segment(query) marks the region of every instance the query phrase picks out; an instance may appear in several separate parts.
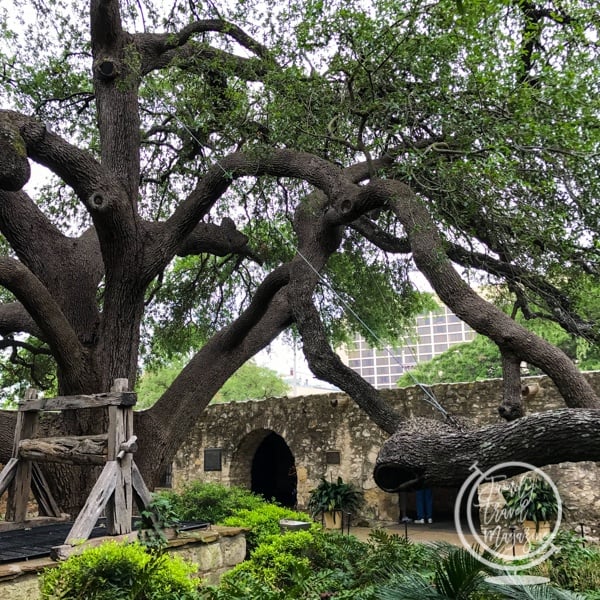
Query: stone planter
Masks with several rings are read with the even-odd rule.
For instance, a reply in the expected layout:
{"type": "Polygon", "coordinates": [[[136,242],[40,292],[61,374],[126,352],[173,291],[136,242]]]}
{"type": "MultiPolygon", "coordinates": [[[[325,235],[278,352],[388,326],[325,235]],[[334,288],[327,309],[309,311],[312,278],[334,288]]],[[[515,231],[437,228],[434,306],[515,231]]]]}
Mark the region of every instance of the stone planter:
{"type": "Polygon", "coordinates": [[[306,530],[310,529],[311,523],[306,521],[302,521],[286,519],[280,519],[279,523],[281,534],[287,531],[306,530]]]}
{"type": "Polygon", "coordinates": [[[537,531],[536,528],[536,521],[525,520],[522,524],[524,533],[525,533],[529,542],[536,542],[540,541],[545,537],[550,534],[553,528],[551,522],[547,521],[542,521],[537,523],[537,531]]]}
{"type": "Polygon", "coordinates": [[[338,530],[342,529],[343,517],[342,511],[326,511],[324,514],[324,528],[332,530],[338,530]]]}

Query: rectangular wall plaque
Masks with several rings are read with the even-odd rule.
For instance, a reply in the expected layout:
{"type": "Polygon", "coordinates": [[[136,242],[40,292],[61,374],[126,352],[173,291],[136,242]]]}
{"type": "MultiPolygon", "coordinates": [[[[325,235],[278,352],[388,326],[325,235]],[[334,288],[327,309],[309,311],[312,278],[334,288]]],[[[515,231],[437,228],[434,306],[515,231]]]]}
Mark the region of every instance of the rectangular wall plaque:
{"type": "Polygon", "coordinates": [[[326,464],[329,465],[339,465],[341,461],[341,455],[340,451],[327,451],[326,454],[326,464]]]}
{"type": "Polygon", "coordinates": [[[222,471],[222,449],[218,448],[206,448],[204,451],[204,471],[222,471]]]}

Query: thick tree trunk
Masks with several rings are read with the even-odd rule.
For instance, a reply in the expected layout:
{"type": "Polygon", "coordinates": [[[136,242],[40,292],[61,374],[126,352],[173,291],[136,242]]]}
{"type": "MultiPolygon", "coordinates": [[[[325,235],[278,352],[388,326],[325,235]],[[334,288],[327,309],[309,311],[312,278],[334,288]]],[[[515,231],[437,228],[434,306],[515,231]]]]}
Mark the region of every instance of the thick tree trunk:
{"type": "Polygon", "coordinates": [[[393,492],[426,486],[449,487],[460,487],[468,477],[474,464],[483,471],[502,463],[513,461],[525,462],[538,467],[561,462],[596,461],[600,458],[600,410],[576,409],[563,409],[530,415],[507,424],[503,423],[470,431],[459,432],[441,423],[421,419],[408,422],[384,443],[377,458],[374,476],[376,483],[385,491],[393,492]]]}

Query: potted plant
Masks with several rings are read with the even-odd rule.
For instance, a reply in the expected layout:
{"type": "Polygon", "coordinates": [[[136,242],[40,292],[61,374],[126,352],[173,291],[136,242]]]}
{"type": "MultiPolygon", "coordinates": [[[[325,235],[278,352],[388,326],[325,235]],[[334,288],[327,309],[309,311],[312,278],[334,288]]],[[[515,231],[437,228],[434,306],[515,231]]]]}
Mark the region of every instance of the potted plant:
{"type": "Polygon", "coordinates": [[[310,496],[307,508],[313,518],[320,514],[323,516],[325,527],[332,529],[340,529],[342,526],[342,513],[349,513],[354,512],[363,504],[364,500],[362,491],[352,484],[344,482],[341,477],[337,477],[337,481],[328,481],[322,477],[318,486],[310,492],[310,496]]]}
{"type": "Polygon", "coordinates": [[[550,532],[550,522],[556,519],[558,512],[558,498],[553,488],[546,479],[539,477],[527,477],[521,479],[519,483],[514,483],[509,487],[502,490],[502,494],[505,500],[507,513],[510,521],[520,523],[526,529],[535,529],[536,537],[541,537],[550,532]]]}

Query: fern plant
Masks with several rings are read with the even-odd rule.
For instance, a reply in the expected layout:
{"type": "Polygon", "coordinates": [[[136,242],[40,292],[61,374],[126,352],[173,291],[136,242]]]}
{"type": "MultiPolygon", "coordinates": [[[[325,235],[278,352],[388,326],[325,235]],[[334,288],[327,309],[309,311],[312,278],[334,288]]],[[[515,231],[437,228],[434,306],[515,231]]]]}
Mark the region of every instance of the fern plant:
{"type": "Polygon", "coordinates": [[[425,600],[434,599],[471,600],[486,587],[485,577],[493,571],[466,549],[442,542],[431,545],[435,550],[435,558],[433,566],[433,573],[431,577],[419,572],[412,571],[407,574],[401,571],[395,566],[389,568],[390,582],[381,586],[379,592],[381,600],[395,600],[399,598],[406,600],[425,600]]]}

